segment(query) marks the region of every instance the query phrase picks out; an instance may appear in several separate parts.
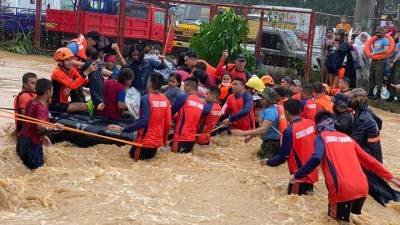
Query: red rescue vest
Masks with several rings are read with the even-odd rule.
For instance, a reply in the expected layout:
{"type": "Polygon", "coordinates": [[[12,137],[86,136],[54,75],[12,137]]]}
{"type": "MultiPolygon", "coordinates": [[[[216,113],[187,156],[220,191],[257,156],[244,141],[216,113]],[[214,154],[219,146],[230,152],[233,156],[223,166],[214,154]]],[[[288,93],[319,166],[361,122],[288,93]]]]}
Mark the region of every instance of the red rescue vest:
{"type": "Polygon", "coordinates": [[[366,176],[363,171],[355,150],[355,143],[348,135],[335,131],[325,131],[321,133],[325,146],[325,153],[322,159],[321,164],[322,171],[325,177],[325,182],[329,193],[328,196],[329,201],[332,205],[333,203],[348,201],[367,196],[368,194],[368,182],[366,176]]]}
{"type": "MultiPolygon", "coordinates": [[[[302,119],[292,124],[293,133],[292,144],[292,148],[288,160],[288,166],[290,174],[293,174],[305,164],[311,157],[314,152],[314,142],[316,134],[316,130],[314,122],[310,120],[306,119],[302,119]]],[[[313,184],[318,181],[318,170],[316,169],[305,177],[299,181],[303,183],[313,184]]]]}
{"type": "MultiPolygon", "coordinates": [[[[249,113],[243,117],[236,121],[232,122],[232,129],[249,130],[251,130],[255,128],[255,122],[254,107],[252,107],[249,113]]],[[[244,100],[243,96],[242,96],[238,98],[235,97],[235,94],[231,94],[228,98],[225,104],[229,107],[231,116],[232,115],[237,114],[244,106],[244,100]]]]}
{"type": "Polygon", "coordinates": [[[196,143],[201,144],[207,144],[210,142],[211,136],[210,132],[212,131],[222,115],[222,110],[220,105],[216,103],[214,103],[212,108],[210,112],[206,115],[201,118],[200,121],[199,125],[198,136],[196,136],[196,143]]]}
{"type": "Polygon", "coordinates": [[[317,107],[315,102],[314,99],[308,99],[305,104],[304,107],[303,111],[301,113],[301,117],[305,119],[308,119],[313,121],[315,120],[315,116],[317,113],[317,107]]]}
{"type": "Polygon", "coordinates": [[[178,112],[176,125],[175,126],[175,130],[173,140],[175,143],[180,142],[190,142],[195,141],[195,137],[197,132],[197,129],[204,106],[202,100],[196,95],[192,94],[188,96],[188,97],[185,103],[182,107],[178,112]]]}
{"type": "MultiPolygon", "coordinates": [[[[22,109],[26,109],[19,106],[20,104],[20,100],[22,97],[27,98],[34,99],[32,98],[36,97],[36,93],[35,92],[27,91],[22,91],[15,97],[14,102],[14,112],[20,114],[22,114],[22,109]]],[[[19,121],[17,121],[17,116],[15,116],[15,121],[17,132],[19,132],[21,131],[23,127],[23,123],[19,121]]],[[[30,101],[25,101],[28,102],[30,101]]]]}
{"type": "Polygon", "coordinates": [[[158,148],[162,146],[166,143],[168,134],[170,128],[171,120],[171,107],[168,99],[163,94],[157,93],[159,94],[152,93],[148,94],[150,105],[150,113],[148,122],[148,126],[139,130],[137,134],[136,141],[137,142],[142,144],[144,148],[158,148]]]}

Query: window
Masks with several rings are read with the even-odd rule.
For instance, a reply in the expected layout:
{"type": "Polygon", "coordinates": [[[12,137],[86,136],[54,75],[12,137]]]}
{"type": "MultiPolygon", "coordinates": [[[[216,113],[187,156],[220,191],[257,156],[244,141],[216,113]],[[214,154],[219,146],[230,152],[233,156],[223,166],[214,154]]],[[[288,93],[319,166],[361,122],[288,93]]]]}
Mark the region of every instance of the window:
{"type": "Polygon", "coordinates": [[[155,14],[155,22],[158,24],[162,24],[162,25],[164,24],[165,14],[164,12],[156,11],[155,14]]]}
{"type": "Polygon", "coordinates": [[[148,17],[148,8],[146,5],[142,4],[140,4],[128,2],[126,8],[126,16],[130,17],[134,17],[138,18],[147,19],[148,17]]]}
{"type": "Polygon", "coordinates": [[[30,4],[35,4],[35,0],[30,0],[30,4]]]}
{"type": "Polygon", "coordinates": [[[270,34],[272,33],[264,32],[262,38],[262,47],[269,49],[276,50],[281,50],[279,49],[278,48],[278,44],[279,42],[282,46],[283,44],[283,43],[279,35],[275,34],[270,34]]]}
{"type": "Polygon", "coordinates": [[[103,1],[104,0],[92,0],[90,1],[89,2],[89,8],[96,10],[99,10],[100,11],[104,9],[104,5],[105,5],[103,1]]]}

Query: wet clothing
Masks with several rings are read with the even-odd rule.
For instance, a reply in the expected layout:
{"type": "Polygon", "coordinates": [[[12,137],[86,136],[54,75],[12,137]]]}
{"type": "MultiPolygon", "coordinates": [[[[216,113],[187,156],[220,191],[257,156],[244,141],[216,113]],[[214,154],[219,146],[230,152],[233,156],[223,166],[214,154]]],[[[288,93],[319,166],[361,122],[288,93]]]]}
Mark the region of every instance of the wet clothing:
{"type": "MultiPolygon", "coordinates": [[[[26,91],[22,91],[15,97],[14,102],[14,112],[19,114],[23,114],[21,110],[25,110],[26,106],[29,101],[35,97],[36,97],[36,93],[34,92],[26,91]]],[[[23,127],[23,123],[20,121],[15,120],[16,128],[18,134],[22,129],[23,127]]]]}
{"type": "Polygon", "coordinates": [[[340,132],[344,133],[348,135],[351,135],[352,131],[353,116],[351,111],[349,109],[348,111],[342,112],[337,112],[335,116],[335,129],[340,132]]]}
{"type": "MultiPolygon", "coordinates": [[[[104,78],[102,73],[102,69],[99,68],[88,75],[89,85],[89,87],[91,99],[95,107],[101,103],[104,103],[104,78]]],[[[88,61],[82,66],[81,70],[82,72],[86,70],[92,63],[97,61],[88,61]]]]}
{"type": "Polygon", "coordinates": [[[264,159],[268,158],[269,159],[274,157],[278,154],[280,147],[280,140],[267,140],[266,142],[264,139],[261,145],[260,150],[257,155],[260,159],[264,159]]]}
{"type": "Polygon", "coordinates": [[[354,200],[336,203],[337,204],[330,204],[328,207],[328,215],[335,219],[349,222],[350,220],[350,216],[351,212],[353,214],[360,215],[361,213],[362,208],[366,199],[367,198],[363,197],[354,200]]]}
{"type": "Polygon", "coordinates": [[[373,44],[372,51],[373,49],[373,53],[384,50],[385,47],[389,47],[390,43],[388,39],[385,37],[384,37],[377,39],[373,44]]]}
{"type": "Polygon", "coordinates": [[[307,162],[294,175],[295,179],[300,179],[306,176],[312,171],[321,163],[321,168],[325,178],[325,182],[328,190],[328,195],[329,205],[350,201],[367,196],[368,192],[368,184],[367,179],[362,169],[362,167],[369,169],[374,173],[387,180],[393,179],[393,175],[388,171],[377,161],[369,155],[353,140],[348,135],[335,131],[324,131],[315,138],[315,152],[307,162]]]}
{"type": "MultiPolygon", "coordinates": [[[[304,119],[299,118],[291,123],[285,130],[283,134],[282,143],[279,153],[273,158],[267,161],[267,165],[274,167],[278,166],[282,164],[287,161],[288,163],[289,173],[293,174],[305,164],[309,160],[311,156],[314,152],[314,141],[316,134],[316,130],[314,122],[312,120],[304,119]]],[[[312,185],[318,181],[318,173],[317,169],[316,169],[298,182],[312,185]]]]}
{"type": "Polygon", "coordinates": [[[221,106],[217,103],[206,103],[204,106],[203,110],[198,127],[197,131],[196,142],[198,144],[204,145],[208,145],[209,144],[211,139],[211,135],[210,133],[215,127],[223,113],[222,112],[221,106]]]}
{"type": "MultiPolygon", "coordinates": [[[[69,99],[71,90],[75,90],[79,88],[84,85],[86,81],[79,73],[76,68],[71,69],[68,74],[63,71],[58,65],[53,71],[51,77],[53,88],[53,94],[52,99],[50,105],[50,110],[57,111],[52,109],[60,108],[59,105],[64,105],[69,103],[69,99]]],[[[64,108],[66,107],[61,107],[64,108]]],[[[61,111],[64,112],[66,111],[61,111]]]]}
{"type": "Polygon", "coordinates": [[[107,119],[117,120],[121,118],[121,114],[118,108],[118,102],[120,102],[124,103],[125,101],[126,92],[125,90],[125,86],[118,82],[119,81],[111,80],[106,80],[104,83],[104,100],[105,108],[101,111],[98,113],[104,117],[109,118],[107,119]]]}
{"type": "Polygon", "coordinates": [[[151,58],[145,58],[140,61],[139,62],[135,61],[130,62],[123,67],[132,69],[135,75],[132,85],[134,87],[143,95],[147,92],[147,85],[150,74],[155,70],[161,70],[165,68],[166,66],[167,65],[151,58]]]}
{"type": "MultiPolygon", "coordinates": [[[[353,126],[352,138],[362,147],[364,151],[381,163],[383,163],[383,158],[379,135],[382,127],[382,120],[371,110],[370,110],[367,105],[356,111],[353,126]]],[[[400,192],[393,189],[380,177],[373,173],[373,171],[367,168],[364,168],[364,171],[368,179],[369,190],[369,194],[378,202],[383,205],[387,204],[390,201],[400,201],[400,192]]]]}
{"type": "Polygon", "coordinates": [[[323,95],[319,97],[314,98],[316,99],[315,100],[317,112],[323,111],[323,110],[328,112],[333,113],[333,103],[329,95],[323,95]]]}
{"type": "Polygon", "coordinates": [[[373,112],[369,109],[367,105],[358,110],[357,110],[354,117],[352,137],[363,149],[377,160],[383,162],[382,152],[380,142],[379,140],[371,142],[368,140],[379,138],[381,127],[382,129],[382,120],[373,112]]]}
{"type": "Polygon", "coordinates": [[[262,136],[262,140],[266,141],[271,140],[275,141],[279,141],[281,137],[280,138],[280,134],[276,131],[279,129],[279,116],[277,107],[279,106],[275,105],[272,105],[269,107],[264,109],[260,114],[260,121],[268,121],[272,122],[272,127],[269,128],[262,136]]]}
{"type": "Polygon", "coordinates": [[[223,59],[222,58],[217,66],[216,77],[220,79],[222,78],[223,74],[226,74],[224,73],[229,72],[231,76],[232,80],[233,80],[236,78],[241,78],[245,81],[246,81],[252,77],[252,74],[246,70],[242,71],[238,71],[235,67],[235,64],[228,64],[226,68],[225,64],[225,60],[223,59]]]}
{"type": "Polygon", "coordinates": [[[160,93],[150,93],[147,95],[142,96],[140,104],[140,115],[139,119],[135,121],[132,125],[124,128],[123,131],[129,133],[134,131],[138,131],[136,138],[136,142],[142,144],[144,148],[151,148],[156,149],[166,144],[171,122],[171,108],[168,100],[165,96],[160,93]]]}
{"type": "Polygon", "coordinates": [[[228,98],[225,104],[222,109],[225,115],[229,115],[229,119],[232,124],[232,129],[251,130],[255,128],[255,118],[253,106],[253,96],[245,92],[237,94],[231,94],[228,98]]]}
{"type": "MultiPolygon", "coordinates": [[[[154,158],[157,152],[157,148],[141,148],[139,158],[139,160],[148,160],[154,158]]],[[[132,146],[130,151],[129,154],[132,159],[135,159],[135,155],[137,148],[136,146],[132,146]]]]}
{"type": "MultiPolygon", "coordinates": [[[[16,149],[18,155],[24,164],[30,169],[35,169],[42,166],[44,164],[43,155],[43,136],[40,135],[36,124],[28,123],[23,123],[23,129],[19,134],[17,140],[17,145],[16,149]]],[[[25,115],[30,117],[48,122],[49,120],[49,113],[46,105],[45,105],[36,98],[32,98],[27,104],[25,110],[25,115]]]]}
{"type": "Polygon", "coordinates": [[[301,106],[301,114],[300,116],[305,119],[308,119],[313,121],[315,120],[315,116],[317,113],[317,107],[314,99],[308,99],[302,98],[300,102],[301,106]]]}
{"type": "Polygon", "coordinates": [[[293,184],[289,183],[288,188],[288,195],[294,194],[299,195],[307,195],[313,192],[313,184],[303,183],[297,183],[297,182],[293,184]]]}
{"type": "Polygon", "coordinates": [[[177,145],[176,150],[177,148],[176,152],[180,154],[187,154],[192,152],[194,147],[195,143],[194,141],[181,141],[179,142],[174,142],[173,144],[173,148],[176,148],[174,147],[175,143],[177,145]]]}
{"type": "Polygon", "coordinates": [[[44,162],[43,157],[43,145],[41,144],[35,144],[30,137],[28,137],[24,135],[21,135],[17,137],[17,139],[16,150],[18,155],[25,166],[32,170],[40,167],[43,166],[44,162]]]}
{"type": "MultiPolygon", "coordinates": [[[[175,102],[172,108],[172,116],[176,115],[176,121],[174,134],[173,139],[173,152],[178,152],[179,142],[195,142],[197,131],[201,116],[203,111],[204,105],[201,99],[197,95],[184,93],[180,95],[176,98],[175,102]]],[[[191,150],[189,145],[188,151],[191,150]]]]}
{"type": "MultiPolygon", "coordinates": [[[[31,117],[37,119],[48,122],[49,120],[49,112],[47,106],[45,105],[36,98],[32,98],[28,103],[25,110],[25,116],[31,117]]],[[[43,138],[38,132],[37,126],[36,124],[24,122],[23,124],[23,128],[20,134],[25,136],[31,139],[32,143],[37,144],[42,144],[43,142],[43,138]]]]}

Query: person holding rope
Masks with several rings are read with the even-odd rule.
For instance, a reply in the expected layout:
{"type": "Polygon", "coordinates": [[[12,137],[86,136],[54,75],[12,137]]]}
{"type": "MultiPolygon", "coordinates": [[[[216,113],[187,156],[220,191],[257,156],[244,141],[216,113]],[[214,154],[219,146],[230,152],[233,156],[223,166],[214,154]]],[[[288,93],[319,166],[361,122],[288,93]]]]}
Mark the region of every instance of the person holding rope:
{"type": "Polygon", "coordinates": [[[334,219],[341,221],[349,222],[352,214],[361,214],[362,207],[368,194],[368,182],[363,170],[364,167],[385,180],[400,185],[399,179],[394,177],[386,168],[375,159],[365,152],[352,138],[345,134],[335,130],[335,125],[333,117],[329,112],[321,111],[316,116],[317,131],[318,135],[314,141],[315,151],[309,160],[290,177],[290,182],[293,183],[300,181],[309,174],[320,164],[328,191],[328,215],[334,219]]]}
{"type": "Polygon", "coordinates": [[[140,104],[140,118],[131,125],[127,127],[123,127],[116,125],[109,125],[108,129],[115,132],[128,132],[138,131],[136,139],[136,143],[140,143],[144,146],[140,149],[136,146],[132,146],[130,153],[131,158],[135,159],[146,160],[154,158],[159,147],[166,145],[171,122],[171,107],[168,99],[162,94],[160,92],[164,79],[161,74],[154,72],[150,75],[147,86],[148,94],[142,96],[140,104]]]}
{"type": "MultiPolygon", "coordinates": [[[[40,167],[44,165],[43,154],[43,143],[51,143],[49,139],[45,135],[46,131],[53,130],[61,130],[65,127],[61,124],[56,123],[53,127],[42,125],[38,125],[24,122],[22,130],[17,138],[16,150],[18,155],[22,161],[25,166],[32,170],[40,167]]],[[[52,84],[50,80],[46,79],[39,79],[37,81],[35,89],[37,96],[30,100],[27,104],[25,110],[25,115],[33,118],[48,122],[49,118],[48,103],[52,97],[53,92],[52,88],[52,84]]]]}
{"type": "Polygon", "coordinates": [[[196,143],[202,145],[209,145],[211,140],[211,133],[215,127],[219,120],[222,115],[222,110],[220,104],[219,106],[220,91],[218,87],[212,86],[207,91],[205,98],[206,103],[205,103],[198,127],[198,133],[196,136],[196,143]]]}
{"type": "Polygon", "coordinates": [[[261,125],[259,128],[248,130],[239,129],[235,129],[231,130],[232,134],[236,136],[241,136],[245,137],[245,143],[249,142],[253,137],[260,135],[263,141],[259,152],[258,157],[262,159],[267,158],[272,158],[276,155],[279,150],[280,144],[280,140],[281,136],[279,130],[279,120],[278,107],[276,104],[277,94],[274,89],[266,87],[260,95],[262,98],[262,103],[265,109],[260,113],[260,118],[262,121],[261,125]]]}
{"type": "MultiPolygon", "coordinates": [[[[299,100],[291,99],[284,103],[285,115],[290,124],[283,133],[282,138],[282,144],[278,153],[274,158],[260,161],[262,166],[267,165],[272,167],[276,167],[286,162],[287,160],[290,174],[293,174],[310,158],[314,151],[314,142],[316,135],[316,130],[315,123],[311,120],[301,118],[301,104],[299,100]]],[[[306,195],[312,193],[314,184],[318,181],[318,170],[316,169],[298,182],[290,183],[288,187],[288,194],[306,195]]]]}

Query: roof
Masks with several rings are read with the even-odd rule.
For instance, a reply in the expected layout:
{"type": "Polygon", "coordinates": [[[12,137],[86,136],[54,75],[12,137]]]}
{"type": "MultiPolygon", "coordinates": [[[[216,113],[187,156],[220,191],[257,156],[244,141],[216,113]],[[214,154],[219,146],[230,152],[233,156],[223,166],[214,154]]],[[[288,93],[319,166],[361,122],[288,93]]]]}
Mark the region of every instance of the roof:
{"type": "Polygon", "coordinates": [[[289,7],[277,6],[261,5],[253,5],[253,7],[260,8],[271,9],[280,10],[278,11],[283,11],[287,10],[290,11],[307,12],[311,12],[314,10],[305,8],[289,7]]]}

